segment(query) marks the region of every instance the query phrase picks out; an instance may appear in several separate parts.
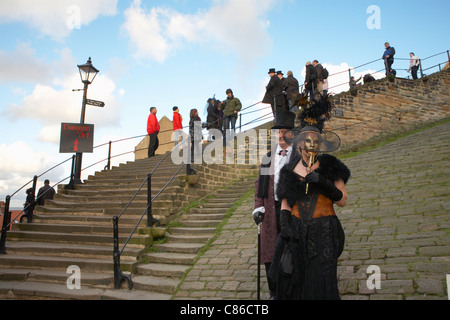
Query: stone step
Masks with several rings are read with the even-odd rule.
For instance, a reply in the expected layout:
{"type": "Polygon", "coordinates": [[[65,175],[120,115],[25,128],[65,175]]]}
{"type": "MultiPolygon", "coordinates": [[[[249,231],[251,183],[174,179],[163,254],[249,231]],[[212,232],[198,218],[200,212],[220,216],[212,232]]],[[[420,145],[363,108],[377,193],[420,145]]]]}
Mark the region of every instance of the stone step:
{"type": "Polygon", "coordinates": [[[138,275],[146,276],[149,275],[157,277],[167,277],[177,279],[181,279],[189,268],[192,266],[188,265],[163,264],[162,264],[150,263],[151,264],[139,265],[136,270],[138,275]]]}
{"type": "MultiPolygon", "coordinates": [[[[89,208],[96,209],[112,209],[110,208],[119,209],[117,208],[124,209],[125,207],[130,208],[147,208],[147,200],[135,200],[130,203],[129,200],[125,201],[102,201],[95,199],[91,201],[81,201],[77,202],[50,200],[46,201],[45,207],[49,208],[58,207],[56,208],[75,207],[81,209],[89,208]]],[[[161,206],[165,207],[173,205],[173,201],[167,200],[161,200],[157,199],[152,202],[152,208],[161,207],[161,206]]]]}
{"type": "Polygon", "coordinates": [[[3,299],[14,299],[18,300],[29,299],[40,299],[77,300],[163,300],[171,300],[171,295],[167,294],[157,293],[140,290],[108,290],[92,288],[84,288],[81,285],[81,290],[71,290],[65,285],[51,283],[33,282],[12,281],[0,282],[0,294],[3,299]]]}
{"type": "Polygon", "coordinates": [[[157,292],[167,294],[173,294],[175,291],[179,283],[179,280],[166,277],[157,277],[149,275],[142,276],[138,275],[132,278],[133,284],[133,288],[137,290],[142,290],[152,292],[157,292]]]}
{"type": "Polygon", "coordinates": [[[210,201],[202,205],[203,208],[208,209],[221,208],[225,210],[225,211],[232,207],[233,205],[233,203],[225,202],[219,202],[215,201],[216,199],[212,200],[208,200],[210,201]]]}
{"type": "Polygon", "coordinates": [[[183,253],[189,253],[193,254],[196,253],[203,248],[204,244],[194,243],[164,243],[162,244],[155,244],[154,247],[158,249],[159,252],[164,252],[183,253]]]}
{"type": "MultiPolygon", "coordinates": [[[[89,185],[93,184],[98,185],[116,184],[120,185],[133,184],[139,184],[140,187],[143,183],[148,184],[145,182],[146,178],[145,176],[144,178],[140,177],[132,178],[124,176],[120,177],[113,176],[109,177],[104,177],[96,179],[90,179],[85,181],[85,185],[89,185]]],[[[152,176],[152,185],[166,184],[174,175],[168,175],[166,176],[152,176]]]]}
{"type": "MultiPolygon", "coordinates": [[[[16,269],[0,269],[0,282],[9,281],[18,281],[45,282],[49,282],[62,284],[66,284],[68,279],[71,274],[66,272],[68,270],[62,271],[55,270],[23,269],[16,269]]],[[[104,288],[113,288],[114,282],[114,274],[105,272],[101,273],[90,273],[81,271],[81,283],[83,287],[90,287],[94,286],[104,288]]]]}
{"type": "MultiPolygon", "coordinates": [[[[113,228],[112,224],[108,226],[106,225],[94,225],[58,224],[48,224],[34,223],[30,224],[26,223],[22,223],[18,224],[12,224],[12,230],[23,231],[45,232],[49,233],[82,234],[113,234],[113,228]]],[[[119,224],[119,234],[129,234],[133,231],[133,227],[119,224]]]]}
{"type": "Polygon", "coordinates": [[[194,234],[210,236],[212,237],[215,233],[216,229],[215,227],[209,227],[211,228],[205,227],[200,228],[198,227],[175,227],[169,229],[168,234],[177,235],[194,235],[194,234]]]}
{"type": "MultiPolygon", "coordinates": [[[[122,188],[114,190],[105,190],[101,191],[89,188],[91,189],[83,189],[67,190],[65,191],[68,196],[94,197],[102,197],[106,196],[119,197],[125,196],[131,198],[137,193],[137,188],[122,188]]],[[[176,193],[179,187],[175,186],[168,186],[165,190],[165,195],[172,196],[171,192],[172,193],[176,193]]],[[[147,197],[147,188],[146,186],[138,193],[138,196],[142,196],[147,197]]],[[[152,188],[152,196],[155,196],[161,189],[152,188]]],[[[163,194],[159,195],[163,197],[163,194]]]]}
{"type": "Polygon", "coordinates": [[[150,264],[155,263],[173,264],[186,265],[192,265],[196,257],[196,254],[178,253],[152,252],[145,255],[147,258],[150,264]]]}
{"type": "Polygon", "coordinates": [[[193,234],[189,235],[181,234],[166,234],[166,236],[169,242],[186,243],[206,243],[215,235],[211,234],[207,234],[203,235],[203,234],[199,235],[193,234]]]}
{"type": "MultiPolygon", "coordinates": [[[[202,207],[204,208],[192,208],[190,211],[191,214],[196,215],[196,214],[201,215],[214,215],[219,214],[225,215],[225,214],[228,209],[220,208],[206,208],[202,207]]],[[[190,214],[186,215],[187,216],[190,214]]]]}
{"type": "MultiPolygon", "coordinates": [[[[7,235],[9,240],[22,240],[27,241],[50,242],[60,243],[83,244],[108,244],[112,243],[113,239],[112,235],[79,234],[52,233],[45,232],[23,231],[9,231],[7,235]]],[[[152,241],[151,237],[138,235],[134,234],[130,240],[128,245],[142,246],[149,245],[152,241]]],[[[119,235],[119,243],[122,244],[128,239],[129,235],[119,235]]]]}
{"type": "MultiPolygon", "coordinates": [[[[67,215],[60,215],[48,214],[41,212],[33,214],[33,223],[54,224],[82,224],[95,225],[112,226],[113,220],[113,216],[89,216],[67,215]]],[[[142,216],[131,216],[125,215],[120,218],[119,223],[119,227],[124,226],[135,226],[142,216]]],[[[166,217],[155,215],[153,216],[160,221],[162,225],[166,225],[166,217]]],[[[147,223],[146,217],[143,218],[140,224],[141,227],[145,227],[147,223]]]]}
{"type": "MultiPolygon", "coordinates": [[[[78,266],[82,272],[113,272],[114,268],[112,258],[107,260],[82,258],[76,257],[62,257],[40,256],[33,256],[11,255],[7,254],[0,256],[0,268],[20,268],[45,269],[50,270],[54,269],[59,270],[66,270],[70,266],[78,266]]],[[[124,271],[134,272],[139,263],[137,261],[121,260],[121,269],[124,271]]]]}
{"type": "Polygon", "coordinates": [[[226,214],[224,213],[218,213],[220,214],[214,213],[216,214],[187,214],[182,216],[182,220],[186,221],[187,220],[195,220],[199,221],[204,220],[223,220],[226,216],[226,214]]]}
{"type": "Polygon", "coordinates": [[[182,222],[182,226],[191,227],[210,227],[217,226],[223,221],[221,220],[185,220],[182,222]]]}
{"type": "MultiPolygon", "coordinates": [[[[48,256],[73,257],[112,259],[113,257],[113,245],[89,245],[58,243],[54,243],[30,241],[9,241],[6,246],[7,253],[10,255],[19,255],[48,256]]],[[[143,248],[138,248],[128,247],[123,252],[121,256],[121,260],[130,259],[135,262],[137,256],[144,252],[143,248]]]]}
{"type": "MultiPolygon", "coordinates": [[[[125,211],[121,208],[105,208],[101,209],[97,208],[84,208],[54,207],[41,207],[37,208],[37,213],[47,213],[56,214],[73,215],[84,216],[88,215],[105,216],[121,215],[125,211]]],[[[157,208],[152,208],[152,214],[155,216],[167,216],[174,213],[178,212],[178,208],[167,208],[169,209],[155,207],[157,208]]],[[[141,216],[145,214],[146,208],[128,208],[125,213],[125,215],[137,215],[141,216]]]]}

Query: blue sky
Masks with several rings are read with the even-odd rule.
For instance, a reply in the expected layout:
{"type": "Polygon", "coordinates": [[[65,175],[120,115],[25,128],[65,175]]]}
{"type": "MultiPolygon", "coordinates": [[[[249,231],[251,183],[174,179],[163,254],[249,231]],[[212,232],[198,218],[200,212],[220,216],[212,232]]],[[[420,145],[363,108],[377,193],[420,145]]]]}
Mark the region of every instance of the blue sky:
{"type": "MultiPolygon", "coordinates": [[[[206,100],[214,95],[220,99],[226,99],[225,90],[230,87],[246,107],[262,100],[268,79],[267,71],[272,68],[286,72],[291,69],[299,81],[303,83],[305,62],[317,59],[333,74],[380,58],[384,50],[384,42],[389,41],[396,49],[396,58],[408,58],[410,50],[424,58],[450,49],[448,34],[450,27],[448,16],[450,2],[446,0],[411,1],[359,0],[351,1],[239,0],[175,0],[171,1],[121,0],[17,0],[0,2],[0,118],[0,200],[12,193],[37,174],[68,158],[71,154],[59,154],[60,126],[62,122],[80,122],[82,94],[71,90],[82,88],[77,66],[86,62],[89,57],[100,72],[88,91],[88,98],[106,102],[105,108],[87,107],[86,122],[95,124],[95,145],[145,134],[149,107],[157,106],[159,119],[165,115],[171,119],[173,105],[179,106],[187,126],[189,109],[197,107],[202,118],[206,100]],[[380,12],[367,10],[374,5],[380,12]],[[377,28],[368,28],[369,20],[377,28]]],[[[353,71],[356,76],[383,69],[383,61],[379,61],[353,71]]],[[[103,148],[99,153],[84,155],[83,164],[89,165],[108,156],[103,148]]],[[[67,176],[70,164],[51,172],[47,177],[56,182],[67,176]]],[[[132,151],[140,138],[116,145],[114,153],[132,151]]],[[[397,60],[394,65],[402,77],[407,77],[408,60],[397,60]]],[[[348,82],[348,73],[330,78],[330,86],[348,82]]],[[[244,117],[244,124],[267,111],[268,105],[256,105],[261,111],[244,117]]],[[[446,61],[448,55],[444,54],[424,62],[427,67],[446,61]]],[[[22,206],[23,192],[16,199],[15,206],[22,206]]],[[[331,90],[336,93],[349,88],[345,85],[331,90]]],[[[123,162],[134,158],[130,156],[116,161],[123,162]]]]}

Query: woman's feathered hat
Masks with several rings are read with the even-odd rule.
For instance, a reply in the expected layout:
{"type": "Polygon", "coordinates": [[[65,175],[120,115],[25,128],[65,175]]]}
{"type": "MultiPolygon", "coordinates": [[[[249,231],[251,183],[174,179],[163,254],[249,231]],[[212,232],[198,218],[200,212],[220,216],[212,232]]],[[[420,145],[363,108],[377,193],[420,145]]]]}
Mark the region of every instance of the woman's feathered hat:
{"type": "Polygon", "coordinates": [[[314,133],[318,136],[320,143],[316,152],[331,152],[337,150],[341,145],[341,139],[336,133],[329,131],[324,131],[325,122],[330,120],[332,110],[334,106],[329,96],[325,93],[317,102],[309,103],[302,105],[302,112],[296,117],[299,121],[300,125],[292,130],[285,133],[284,138],[288,143],[298,145],[302,148],[302,143],[309,134],[314,133]]]}

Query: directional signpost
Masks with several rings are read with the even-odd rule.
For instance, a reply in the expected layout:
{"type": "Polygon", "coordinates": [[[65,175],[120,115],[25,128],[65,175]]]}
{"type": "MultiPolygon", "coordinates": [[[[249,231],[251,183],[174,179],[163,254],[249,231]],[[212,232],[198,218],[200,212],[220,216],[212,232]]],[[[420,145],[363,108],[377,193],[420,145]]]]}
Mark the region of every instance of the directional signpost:
{"type": "Polygon", "coordinates": [[[88,124],[83,124],[61,123],[61,130],[60,153],[93,153],[94,131],[94,125],[88,124]]]}

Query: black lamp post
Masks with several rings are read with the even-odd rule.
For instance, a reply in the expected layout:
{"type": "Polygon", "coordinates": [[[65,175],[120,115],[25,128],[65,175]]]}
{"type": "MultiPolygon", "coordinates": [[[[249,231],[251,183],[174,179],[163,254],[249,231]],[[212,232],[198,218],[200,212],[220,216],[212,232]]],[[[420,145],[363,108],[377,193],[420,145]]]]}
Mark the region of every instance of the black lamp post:
{"type": "MultiPolygon", "coordinates": [[[[84,85],[84,91],[80,124],[85,124],[85,115],[87,100],[87,93],[88,85],[92,83],[96,76],[100,71],[92,65],[91,56],[86,63],[82,65],[78,65],[79,70],[81,79],[84,85]]],[[[75,169],[73,183],[77,184],[81,184],[82,153],[77,153],[76,158],[75,169]]]]}

